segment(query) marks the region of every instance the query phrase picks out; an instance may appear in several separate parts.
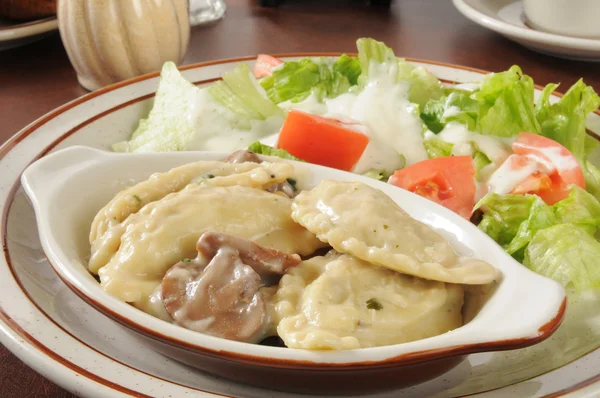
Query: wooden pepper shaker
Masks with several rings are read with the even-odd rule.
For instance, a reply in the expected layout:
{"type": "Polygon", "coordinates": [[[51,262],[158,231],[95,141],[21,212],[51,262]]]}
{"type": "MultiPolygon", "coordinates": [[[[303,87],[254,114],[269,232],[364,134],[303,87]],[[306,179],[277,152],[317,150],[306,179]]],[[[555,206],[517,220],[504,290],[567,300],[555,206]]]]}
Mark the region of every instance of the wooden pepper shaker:
{"type": "Polygon", "coordinates": [[[85,88],[92,91],[110,84],[147,73],[160,70],[164,62],[171,61],[178,64],[182,61],[187,50],[190,32],[188,0],[59,0],[57,11],[60,34],[70,60],[77,73],[79,83],[85,88]]]}

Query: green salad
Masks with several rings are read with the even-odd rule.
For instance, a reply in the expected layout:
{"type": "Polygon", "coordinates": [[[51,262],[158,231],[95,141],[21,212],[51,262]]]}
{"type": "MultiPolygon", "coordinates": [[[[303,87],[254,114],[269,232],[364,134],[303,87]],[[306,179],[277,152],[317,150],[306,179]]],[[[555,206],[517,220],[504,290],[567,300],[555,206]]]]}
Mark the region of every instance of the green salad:
{"type": "Polygon", "coordinates": [[[436,202],[473,222],[527,268],[580,290],[600,287],[600,243],[597,238],[600,221],[600,171],[589,159],[599,142],[586,132],[586,118],[600,106],[600,96],[580,79],[562,97],[552,96],[559,84],[547,84],[536,99],[533,79],[516,66],[499,73],[490,73],[478,81],[466,83],[443,82],[426,69],[396,56],[391,48],[373,39],[362,38],[357,41],[358,56],[312,57],[286,62],[262,53],[252,65],[240,63],[218,81],[199,87],[187,81],[171,62],[164,65],[154,104],[147,118],[141,120],[129,140],[113,144],[113,150],[123,152],[206,150],[225,151],[248,148],[257,153],[320,164],[361,174],[390,183],[436,202]]]}

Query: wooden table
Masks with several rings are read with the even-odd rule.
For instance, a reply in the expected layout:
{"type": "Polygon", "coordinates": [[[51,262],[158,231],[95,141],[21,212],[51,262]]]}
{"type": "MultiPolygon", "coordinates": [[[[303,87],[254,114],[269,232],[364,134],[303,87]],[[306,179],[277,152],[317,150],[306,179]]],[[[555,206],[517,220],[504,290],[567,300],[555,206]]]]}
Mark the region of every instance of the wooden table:
{"type": "MultiPolygon", "coordinates": [[[[599,64],[562,60],[534,53],[469,21],[456,11],[449,0],[395,0],[390,10],[372,8],[359,1],[288,0],[279,9],[266,9],[258,7],[256,1],[244,0],[227,0],[228,10],[225,19],[209,26],[193,28],[191,42],[184,64],[217,59],[264,53],[281,53],[315,51],[336,51],[355,52],[355,40],[359,37],[372,37],[383,41],[392,47],[398,56],[412,57],[463,65],[499,72],[517,64],[539,84],[562,82],[564,89],[581,77],[589,84],[600,90],[599,64]]],[[[57,33],[36,43],[0,53],[0,144],[29,123],[56,107],[87,92],[79,86],[57,33]]],[[[72,395],[34,372],[0,345],[0,397],[72,397],[72,395]]]]}

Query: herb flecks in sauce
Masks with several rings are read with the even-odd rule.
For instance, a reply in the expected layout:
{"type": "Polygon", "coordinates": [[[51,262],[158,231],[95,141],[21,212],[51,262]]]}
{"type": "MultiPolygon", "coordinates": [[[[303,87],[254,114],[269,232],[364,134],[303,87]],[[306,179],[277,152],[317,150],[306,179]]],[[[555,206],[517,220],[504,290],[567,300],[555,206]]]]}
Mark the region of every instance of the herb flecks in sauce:
{"type": "Polygon", "coordinates": [[[382,309],[383,309],[383,305],[375,298],[371,298],[365,302],[368,309],[370,309],[378,311],[382,309]]]}

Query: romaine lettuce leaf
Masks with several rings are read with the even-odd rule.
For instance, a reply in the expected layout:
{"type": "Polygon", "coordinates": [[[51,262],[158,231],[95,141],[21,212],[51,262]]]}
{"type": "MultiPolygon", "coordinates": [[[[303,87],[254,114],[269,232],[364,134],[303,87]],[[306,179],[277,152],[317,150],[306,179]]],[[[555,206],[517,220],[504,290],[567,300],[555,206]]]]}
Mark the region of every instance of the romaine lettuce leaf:
{"type": "Polygon", "coordinates": [[[552,210],[537,195],[501,195],[492,193],[487,195],[476,204],[475,209],[480,209],[485,213],[478,227],[491,237],[511,254],[515,253],[527,244],[537,230],[556,224],[556,219],[552,210]]]}
{"type": "Polygon", "coordinates": [[[423,109],[420,116],[423,121],[431,131],[437,134],[442,131],[446,124],[452,121],[456,121],[466,125],[469,130],[476,131],[479,112],[479,102],[469,97],[467,93],[455,91],[451,93],[447,96],[443,97],[436,101],[432,100],[428,102],[423,109]]]}
{"type": "Polygon", "coordinates": [[[411,84],[409,92],[409,101],[418,104],[422,109],[428,101],[440,99],[444,94],[444,87],[440,80],[434,75],[421,66],[416,66],[402,59],[398,59],[398,81],[407,81],[411,84]]]}
{"type": "Polygon", "coordinates": [[[213,98],[227,108],[231,110],[240,117],[240,120],[244,126],[249,127],[248,120],[260,120],[264,119],[263,116],[252,108],[246,106],[241,97],[237,96],[229,86],[223,81],[215,81],[208,89],[208,91],[213,98]]]}
{"type": "Polygon", "coordinates": [[[453,144],[449,143],[437,138],[431,138],[423,141],[423,145],[426,151],[429,158],[433,158],[446,157],[451,156],[452,152],[453,144]]]}
{"type": "Polygon", "coordinates": [[[507,137],[512,137],[523,131],[541,134],[560,143],[568,149],[580,160],[594,149],[597,143],[585,135],[585,123],[587,115],[600,106],[600,98],[593,89],[581,80],[574,84],[560,100],[554,104],[550,104],[551,95],[559,85],[551,83],[545,87],[536,105],[534,107],[534,84],[532,78],[522,73],[518,66],[513,66],[507,71],[488,75],[483,78],[479,89],[471,93],[452,89],[448,96],[436,101],[429,101],[423,109],[421,116],[432,132],[438,133],[450,121],[458,121],[467,125],[470,130],[486,134],[507,137]]]}
{"type": "Polygon", "coordinates": [[[485,134],[507,137],[515,136],[520,132],[540,133],[540,127],[534,109],[534,83],[530,76],[524,75],[519,67],[515,65],[507,71],[486,76],[482,81],[480,89],[472,94],[473,98],[477,99],[480,103],[478,131],[485,134]]]}
{"type": "Polygon", "coordinates": [[[531,195],[535,197],[531,204],[529,215],[520,225],[515,236],[505,248],[506,251],[518,260],[522,262],[523,249],[529,244],[536,232],[554,225],[558,223],[557,219],[552,208],[544,203],[538,196],[531,195]]]}
{"type": "Polygon", "coordinates": [[[278,103],[292,99],[302,94],[304,98],[310,94],[311,89],[321,81],[321,72],[328,67],[325,65],[320,65],[308,58],[297,61],[289,61],[284,63],[281,67],[274,71],[271,76],[261,79],[260,84],[266,91],[268,96],[273,102],[278,103]]]}
{"type": "Polygon", "coordinates": [[[247,130],[277,128],[278,121],[283,119],[283,111],[269,100],[245,63],[237,65],[234,70],[225,74],[222,81],[218,81],[206,88],[199,88],[185,79],[173,63],[167,62],[163,66],[154,104],[147,118],[140,121],[130,140],[113,144],[113,150],[120,152],[141,152],[180,151],[201,147],[215,132],[215,120],[222,129],[230,129],[241,135],[247,130]],[[210,112],[211,119],[206,120],[206,112],[210,112]]]}
{"type": "Polygon", "coordinates": [[[600,143],[597,139],[593,137],[588,134],[586,134],[584,148],[585,146],[585,155],[588,156],[592,154],[598,147],[600,143]]]}
{"type": "Polygon", "coordinates": [[[302,160],[292,155],[284,149],[280,149],[272,147],[268,145],[263,144],[259,141],[256,141],[249,145],[248,150],[249,150],[257,154],[260,154],[268,156],[274,156],[279,157],[284,159],[301,161],[302,160]]]}
{"type": "Polygon", "coordinates": [[[263,89],[254,77],[247,63],[240,63],[231,71],[223,75],[222,81],[216,82],[208,88],[210,94],[219,102],[242,117],[250,119],[258,119],[262,120],[275,115],[283,116],[283,111],[274,103],[269,99],[263,89]]]}
{"type": "Polygon", "coordinates": [[[358,83],[358,78],[361,73],[361,67],[359,59],[356,57],[351,57],[345,54],[343,54],[333,63],[332,67],[332,71],[346,77],[350,85],[353,86],[358,83]]]}
{"type": "Polygon", "coordinates": [[[600,202],[594,196],[578,186],[574,185],[568,197],[558,202],[552,206],[555,214],[559,223],[569,223],[592,227],[592,233],[594,233],[596,228],[600,227],[600,202]]]}
{"type": "Polygon", "coordinates": [[[369,38],[359,38],[356,43],[358,51],[358,57],[361,68],[361,74],[358,79],[359,86],[362,87],[367,84],[370,80],[377,79],[384,79],[389,82],[396,83],[398,76],[398,61],[392,49],[387,46],[383,43],[369,38]]]}
{"type": "Polygon", "coordinates": [[[195,128],[195,121],[186,116],[193,107],[200,89],[182,77],[175,64],[167,61],[162,67],[160,80],[154,103],[147,119],[142,119],[129,141],[120,142],[113,145],[113,150],[119,152],[144,152],[177,151],[186,148],[194,138],[195,128]]]}
{"type": "Polygon", "coordinates": [[[552,93],[558,88],[559,84],[549,83],[544,88],[535,106],[534,111],[538,120],[538,122],[547,119],[549,111],[551,105],[550,100],[552,93]]]}
{"type": "Polygon", "coordinates": [[[358,60],[347,55],[343,55],[333,63],[323,59],[315,59],[305,58],[298,61],[288,61],[274,71],[272,75],[260,80],[260,84],[265,90],[269,98],[277,104],[289,100],[296,103],[305,99],[313,92],[321,102],[324,98],[332,98],[349,91],[350,87],[356,84],[357,78],[360,73],[360,64],[358,60]]]}
{"type": "Polygon", "coordinates": [[[444,129],[446,122],[442,120],[443,114],[444,114],[446,97],[439,100],[434,100],[427,102],[420,114],[420,118],[428,129],[432,132],[436,134],[440,132],[444,129]]]}
{"type": "Polygon", "coordinates": [[[536,232],[525,252],[523,264],[534,271],[551,278],[566,286],[570,283],[578,290],[600,287],[600,268],[597,263],[600,256],[600,244],[589,232],[586,228],[573,224],[559,224],[536,232]]]}
{"type": "Polygon", "coordinates": [[[533,103],[534,87],[533,80],[528,76],[523,74],[519,66],[513,66],[508,71],[488,75],[484,77],[478,89],[472,92],[450,89],[448,95],[436,101],[430,101],[425,104],[421,117],[431,131],[436,133],[442,130],[446,124],[452,121],[456,121],[466,125],[469,130],[483,134],[505,137],[512,137],[523,131],[539,133],[540,129],[533,103]]]}
{"type": "Polygon", "coordinates": [[[600,225],[600,203],[594,196],[577,186],[573,186],[569,197],[558,202],[552,206],[548,206],[536,195],[509,195],[487,194],[475,207],[481,208],[484,214],[479,227],[501,245],[518,260],[522,261],[523,248],[527,246],[538,231],[560,224],[570,224],[579,226],[593,236],[600,225]]]}
{"type": "Polygon", "coordinates": [[[585,179],[587,189],[597,197],[600,197],[600,173],[597,168],[587,161],[586,156],[597,147],[597,142],[586,134],[586,116],[600,107],[600,96],[594,91],[592,87],[588,86],[580,79],[569,89],[561,99],[554,104],[550,104],[549,98],[558,85],[550,84],[545,87],[536,108],[536,114],[541,127],[541,134],[558,142],[567,148],[579,160],[585,179]]]}
{"type": "Polygon", "coordinates": [[[491,162],[491,161],[486,154],[479,150],[476,150],[473,156],[473,159],[475,167],[476,173],[476,177],[479,178],[480,176],[480,171],[486,166],[492,163],[491,162]]]}
{"type": "Polygon", "coordinates": [[[444,95],[444,87],[437,77],[422,67],[414,65],[403,59],[398,59],[395,55],[392,49],[387,46],[383,43],[369,38],[362,38],[357,40],[358,56],[362,72],[358,80],[359,87],[363,87],[369,81],[376,79],[382,79],[387,82],[395,83],[396,82],[405,81],[410,83],[409,96],[408,100],[422,107],[430,100],[437,100],[444,95]]]}
{"type": "MultiPolygon", "coordinates": [[[[327,71],[322,81],[310,90],[308,94],[314,93],[317,99],[322,102],[326,98],[334,98],[349,91],[351,87],[351,85],[347,77],[337,72],[332,72],[331,74],[327,71]]],[[[305,98],[306,94],[304,94],[297,98],[293,98],[291,102],[299,102],[305,98]]]]}
{"type": "Polygon", "coordinates": [[[557,84],[550,84],[546,86],[536,108],[536,112],[541,128],[541,134],[558,142],[565,147],[579,159],[583,159],[586,152],[586,143],[589,144],[586,139],[586,118],[589,113],[595,111],[600,105],[600,97],[595,92],[592,87],[588,86],[580,78],[565,94],[561,99],[554,104],[550,104],[549,97],[556,88],[557,84]]]}
{"type": "Polygon", "coordinates": [[[580,163],[584,175],[586,186],[586,190],[596,197],[598,199],[600,199],[600,169],[598,168],[588,160],[586,159],[584,163],[580,163]]]}

